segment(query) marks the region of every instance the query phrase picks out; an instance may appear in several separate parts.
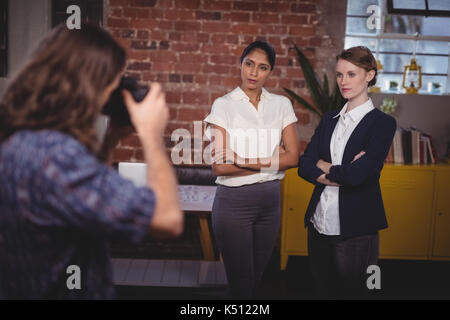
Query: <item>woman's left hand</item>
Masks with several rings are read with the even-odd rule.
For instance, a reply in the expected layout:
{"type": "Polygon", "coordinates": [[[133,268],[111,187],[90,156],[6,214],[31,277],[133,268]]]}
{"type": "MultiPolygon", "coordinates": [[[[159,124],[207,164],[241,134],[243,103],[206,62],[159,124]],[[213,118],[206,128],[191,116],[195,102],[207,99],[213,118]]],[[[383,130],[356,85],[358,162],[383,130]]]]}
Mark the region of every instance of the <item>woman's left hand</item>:
{"type": "Polygon", "coordinates": [[[353,160],[350,162],[352,163],[360,158],[364,155],[365,155],[365,151],[362,151],[356,155],[355,156],[353,160]]]}
{"type": "Polygon", "coordinates": [[[321,169],[321,170],[327,174],[328,174],[330,169],[332,165],[332,164],[321,159],[317,162],[316,166],[321,169]]]}

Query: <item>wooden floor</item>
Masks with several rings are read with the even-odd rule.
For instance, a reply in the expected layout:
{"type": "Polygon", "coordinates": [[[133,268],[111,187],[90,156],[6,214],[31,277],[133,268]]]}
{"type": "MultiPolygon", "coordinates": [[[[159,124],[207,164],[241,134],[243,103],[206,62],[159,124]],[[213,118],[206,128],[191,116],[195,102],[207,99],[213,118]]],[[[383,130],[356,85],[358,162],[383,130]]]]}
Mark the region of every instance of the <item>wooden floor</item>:
{"type": "MultiPolygon", "coordinates": [[[[218,262],[179,260],[150,260],[114,259],[117,298],[123,300],[131,299],[172,300],[204,300],[211,299],[215,300],[230,299],[227,295],[224,269],[222,264],[218,262]],[[156,278],[151,287],[146,285],[143,280],[152,276],[156,278]],[[160,269],[152,268],[153,262],[159,263],[160,269]],[[178,276],[172,277],[177,272],[169,272],[174,269],[178,271],[178,276]],[[166,265],[164,274],[160,264],[166,265]],[[211,270],[219,271],[219,276],[211,270]],[[140,270],[139,274],[132,270],[140,270]],[[178,263],[178,267],[172,267],[178,263]],[[200,271],[203,264],[203,272],[200,271]],[[185,271],[180,273],[181,268],[185,271]],[[215,277],[216,281],[211,281],[215,277]],[[200,287],[205,284],[205,288],[200,287]]],[[[432,261],[388,260],[380,259],[378,263],[382,273],[381,290],[373,290],[373,300],[400,299],[450,299],[450,261],[432,261]]],[[[308,258],[300,256],[290,256],[286,271],[280,271],[280,257],[278,252],[274,252],[263,277],[261,285],[257,293],[257,299],[286,300],[307,300],[316,298],[308,258]]]]}
{"type": "Polygon", "coordinates": [[[125,259],[117,258],[112,260],[113,264],[114,284],[120,286],[137,286],[160,287],[196,287],[200,288],[205,287],[227,287],[227,282],[223,262],[217,261],[189,260],[159,260],[137,259],[125,259]]]}

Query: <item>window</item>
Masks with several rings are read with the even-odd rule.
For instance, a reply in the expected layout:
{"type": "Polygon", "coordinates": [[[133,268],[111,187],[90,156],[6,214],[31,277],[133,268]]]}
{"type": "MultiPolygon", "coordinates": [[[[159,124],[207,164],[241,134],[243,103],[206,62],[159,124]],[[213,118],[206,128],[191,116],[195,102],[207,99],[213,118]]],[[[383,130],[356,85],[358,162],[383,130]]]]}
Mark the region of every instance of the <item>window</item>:
{"type": "MultiPolygon", "coordinates": [[[[449,78],[450,68],[449,60],[450,46],[450,17],[438,16],[428,16],[389,14],[387,10],[387,4],[392,0],[348,0],[347,5],[345,48],[360,45],[364,45],[370,48],[383,67],[378,77],[377,85],[384,91],[389,91],[391,81],[397,82],[400,88],[402,82],[404,65],[408,65],[415,49],[417,63],[422,66],[422,87],[418,93],[435,93],[440,94],[449,92],[450,82],[449,78]],[[377,27],[367,21],[371,16],[376,15],[375,11],[367,9],[374,4],[379,11],[380,23],[377,27]]],[[[394,4],[415,2],[415,9],[435,8],[444,12],[449,6],[449,0],[416,0],[412,1],[394,1],[394,4]]]]}
{"type": "Polygon", "coordinates": [[[8,69],[8,0],[0,0],[0,77],[6,77],[8,69]]]}
{"type": "Polygon", "coordinates": [[[445,16],[450,17],[450,3],[446,0],[387,0],[387,7],[388,13],[393,14],[400,14],[428,16],[445,16]]]}
{"type": "Polygon", "coordinates": [[[52,0],[52,28],[61,23],[65,23],[69,15],[65,12],[70,5],[76,5],[80,7],[81,13],[81,19],[84,21],[89,21],[97,24],[102,25],[103,21],[103,0],[52,0]]]}

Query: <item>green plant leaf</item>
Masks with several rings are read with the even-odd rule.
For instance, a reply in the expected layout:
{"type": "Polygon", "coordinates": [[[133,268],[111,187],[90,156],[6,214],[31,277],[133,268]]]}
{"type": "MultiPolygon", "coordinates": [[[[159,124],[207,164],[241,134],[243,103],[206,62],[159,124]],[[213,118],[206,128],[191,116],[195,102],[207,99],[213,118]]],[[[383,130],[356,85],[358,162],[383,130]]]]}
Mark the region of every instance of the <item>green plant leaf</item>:
{"type": "Polygon", "coordinates": [[[328,79],[326,74],[324,74],[323,89],[324,95],[329,96],[329,88],[328,79]]]}
{"type": "Polygon", "coordinates": [[[326,106],[326,111],[327,111],[331,110],[333,101],[332,96],[330,96],[329,88],[328,79],[326,74],[324,74],[323,86],[323,105],[326,106]]]}
{"type": "Polygon", "coordinates": [[[322,98],[323,94],[322,89],[312,66],[310,62],[299,48],[294,44],[294,47],[297,53],[298,57],[298,61],[303,71],[305,78],[306,83],[309,90],[311,94],[311,97],[315,104],[318,106],[322,105],[322,98]]]}
{"type": "Polygon", "coordinates": [[[318,109],[312,105],[310,104],[304,99],[291,90],[286,88],[284,88],[285,92],[286,92],[296,101],[304,106],[304,107],[317,114],[320,116],[322,116],[322,112],[318,109]]]}
{"type": "Polygon", "coordinates": [[[323,81],[323,87],[321,84],[310,62],[300,49],[295,44],[293,44],[298,56],[298,61],[302,69],[308,89],[315,106],[311,105],[303,98],[294,93],[291,89],[283,88],[294,100],[300,103],[310,110],[321,116],[326,112],[331,110],[340,109],[344,105],[345,101],[341,94],[338,86],[336,82],[332,94],[330,91],[330,85],[326,74],[324,74],[323,81]]]}

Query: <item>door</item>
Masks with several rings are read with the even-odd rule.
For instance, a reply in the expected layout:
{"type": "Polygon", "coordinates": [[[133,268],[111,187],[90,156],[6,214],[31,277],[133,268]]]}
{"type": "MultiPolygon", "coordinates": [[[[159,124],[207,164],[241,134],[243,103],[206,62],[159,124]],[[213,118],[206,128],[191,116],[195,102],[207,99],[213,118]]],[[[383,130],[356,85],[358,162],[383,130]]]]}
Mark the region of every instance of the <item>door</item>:
{"type": "Polygon", "coordinates": [[[286,249],[289,254],[294,254],[307,255],[307,232],[304,226],[304,217],[314,186],[297,175],[297,169],[292,169],[288,171],[288,187],[285,189],[287,201],[285,211],[286,217],[286,249]]]}
{"type": "Polygon", "coordinates": [[[434,238],[433,251],[433,256],[438,257],[450,257],[450,196],[449,192],[450,188],[450,170],[446,167],[441,170],[436,170],[436,186],[437,184],[436,193],[436,217],[434,238]]]}
{"type": "Polygon", "coordinates": [[[382,172],[380,181],[383,200],[388,222],[388,228],[384,230],[380,231],[380,256],[387,258],[427,259],[431,229],[431,222],[433,202],[434,171],[427,168],[422,168],[411,166],[386,166],[382,172]]]}

